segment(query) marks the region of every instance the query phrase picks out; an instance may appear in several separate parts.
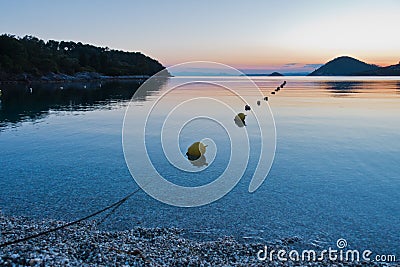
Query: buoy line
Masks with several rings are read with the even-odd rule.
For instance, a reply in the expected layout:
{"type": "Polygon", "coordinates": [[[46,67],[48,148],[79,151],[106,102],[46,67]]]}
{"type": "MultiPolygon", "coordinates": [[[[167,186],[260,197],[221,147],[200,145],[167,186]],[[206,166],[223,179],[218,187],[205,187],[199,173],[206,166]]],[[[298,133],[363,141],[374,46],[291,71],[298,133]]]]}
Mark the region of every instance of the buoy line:
{"type": "Polygon", "coordinates": [[[101,224],[106,219],[120,206],[131,197],[136,193],[140,191],[140,187],[120,200],[104,208],[86,216],[77,220],[70,222],[54,228],[41,232],[22,238],[6,242],[0,244],[0,248],[19,243],[23,242],[57,231],[73,225],[88,219],[104,212],[112,208],[114,208],[111,212],[104,217],[97,225],[101,224]]]}

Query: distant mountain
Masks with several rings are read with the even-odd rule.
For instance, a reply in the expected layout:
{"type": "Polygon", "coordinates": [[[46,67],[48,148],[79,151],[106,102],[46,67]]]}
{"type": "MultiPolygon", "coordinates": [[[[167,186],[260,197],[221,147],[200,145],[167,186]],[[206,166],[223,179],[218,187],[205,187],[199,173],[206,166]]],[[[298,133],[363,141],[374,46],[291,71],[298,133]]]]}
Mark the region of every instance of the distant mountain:
{"type": "Polygon", "coordinates": [[[400,76],[400,63],[398,64],[385,67],[381,67],[377,69],[363,72],[354,74],[356,75],[363,76],[400,76]]]}
{"type": "Polygon", "coordinates": [[[284,75],[278,72],[274,72],[268,75],[269,76],[284,76],[284,75]]]}
{"type": "Polygon", "coordinates": [[[240,75],[241,76],[270,76],[268,74],[260,73],[247,73],[240,75]]]}
{"type": "Polygon", "coordinates": [[[341,76],[356,75],[360,73],[364,73],[371,72],[378,70],[380,67],[366,63],[351,57],[346,56],[342,56],[334,59],[330,61],[316,70],[309,74],[309,76],[341,76]]]}
{"type": "Polygon", "coordinates": [[[276,72],[274,72],[270,74],[260,73],[247,73],[243,75],[245,76],[284,76],[283,74],[276,72]]]}
{"type": "Polygon", "coordinates": [[[310,73],[308,72],[290,72],[286,73],[282,73],[283,76],[306,76],[310,73]]]}

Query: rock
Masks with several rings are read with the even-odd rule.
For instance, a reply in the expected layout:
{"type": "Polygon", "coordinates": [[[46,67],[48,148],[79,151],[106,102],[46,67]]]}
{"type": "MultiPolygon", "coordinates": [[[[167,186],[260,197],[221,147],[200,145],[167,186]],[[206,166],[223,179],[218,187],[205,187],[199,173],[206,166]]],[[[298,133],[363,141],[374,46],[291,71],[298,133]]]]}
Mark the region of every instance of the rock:
{"type": "MultiPolygon", "coordinates": [[[[242,243],[231,237],[225,237],[212,241],[202,241],[183,238],[184,230],[175,228],[147,228],[139,227],[125,231],[101,231],[96,229],[95,222],[91,221],[72,225],[68,229],[55,232],[45,236],[0,249],[0,266],[124,266],[256,266],[321,266],[379,266],[378,263],[370,262],[361,263],[323,262],[314,263],[306,262],[290,262],[283,263],[277,260],[270,262],[262,262],[257,259],[257,251],[266,244],[256,243],[242,243]]],[[[59,221],[43,220],[39,222],[17,217],[5,217],[0,212],[0,225],[3,232],[23,232],[27,230],[38,232],[49,229],[64,223],[59,221]]],[[[295,236],[268,243],[268,246],[277,250],[285,248],[287,244],[302,242],[299,237],[295,236]]],[[[10,236],[2,236],[2,242],[17,238],[11,234],[10,236]]]]}

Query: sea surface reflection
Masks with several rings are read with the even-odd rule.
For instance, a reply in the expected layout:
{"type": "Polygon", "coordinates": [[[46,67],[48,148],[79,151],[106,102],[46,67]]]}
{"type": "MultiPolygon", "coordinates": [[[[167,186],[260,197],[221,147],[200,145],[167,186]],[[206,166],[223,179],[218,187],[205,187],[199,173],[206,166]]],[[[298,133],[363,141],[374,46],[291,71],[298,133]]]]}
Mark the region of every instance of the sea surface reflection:
{"type": "MultiPolygon", "coordinates": [[[[292,246],[319,248],[335,247],[337,238],[345,238],[353,249],[369,249],[377,253],[399,254],[400,233],[400,93],[399,77],[278,77],[253,77],[254,81],[268,98],[275,119],[277,134],[277,149],[272,169],[262,186],[253,194],[248,193],[248,186],[258,160],[257,134],[255,134],[249,161],[243,177],[235,188],[223,198],[211,204],[197,208],[177,208],[158,202],[141,191],[119,208],[101,227],[108,229],[127,229],[139,225],[147,227],[182,227],[189,237],[203,239],[214,239],[223,235],[232,235],[242,240],[262,242],[296,236],[301,240],[292,246]],[[288,83],[276,96],[270,94],[285,79],[288,83]]],[[[97,83],[61,85],[32,85],[32,94],[28,87],[1,85],[0,134],[1,163],[0,174],[0,209],[7,215],[21,215],[34,218],[76,219],[118,200],[137,188],[125,163],[121,141],[122,124],[127,103],[139,86],[136,82],[112,82],[101,84],[97,83]]],[[[201,185],[210,181],[215,173],[221,173],[229,160],[229,138],[217,127],[211,126],[204,128],[222,142],[218,147],[216,158],[206,169],[191,176],[181,176],[167,161],[160,148],[158,125],[155,120],[153,132],[149,132],[148,150],[155,153],[149,156],[160,171],[176,183],[201,185]]],[[[234,98],[228,93],[198,87],[179,91],[173,98],[210,96],[225,99],[234,98]]],[[[137,104],[157,97],[165,84],[185,81],[186,77],[176,77],[160,82],[160,87],[136,98],[137,104]]],[[[243,84],[243,77],[207,77],[209,81],[222,81],[226,84],[236,84],[244,95],[256,94],[243,84]]],[[[203,127],[187,129],[187,133],[200,135],[203,127]]],[[[251,129],[252,121],[250,115],[245,126],[236,130],[251,129]]],[[[251,108],[262,108],[257,106],[254,101],[251,108]]],[[[234,124],[233,116],[228,120],[234,124]]],[[[241,103],[237,110],[243,110],[241,103]]]]}

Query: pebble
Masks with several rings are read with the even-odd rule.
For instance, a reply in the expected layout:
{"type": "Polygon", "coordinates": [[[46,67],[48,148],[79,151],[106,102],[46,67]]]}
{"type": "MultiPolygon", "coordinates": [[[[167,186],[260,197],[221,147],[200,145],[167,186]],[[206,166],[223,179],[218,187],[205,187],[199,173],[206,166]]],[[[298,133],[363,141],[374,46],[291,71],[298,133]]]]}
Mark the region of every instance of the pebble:
{"type": "MultiPolygon", "coordinates": [[[[271,262],[259,261],[256,254],[266,244],[256,243],[242,243],[231,237],[218,238],[214,241],[201,241],[184,238],[182,229],[172,228],[147,228],[139,227],[124,231],[101,231],[96,229],[96,221],[89,221],[80,223],[44,236],[0,249],[0,266],[358,266],[357,263],[327,262],[283,262],[276,260],[271,262]]],[[[0,235],[0,243],[9,241],[46,230],[60,225],[66,222],[51,220],[36,221],[22,217],[6,217],[0,211],[0,232],[13,233],[0,235]]],[[[275,244],[277,249],[287,249],[286,245],[302,241],[299,237],[283,239],[275,244]]],[[[362,266],[383,266],[372,262],[362,263],[362,266]]]]}

